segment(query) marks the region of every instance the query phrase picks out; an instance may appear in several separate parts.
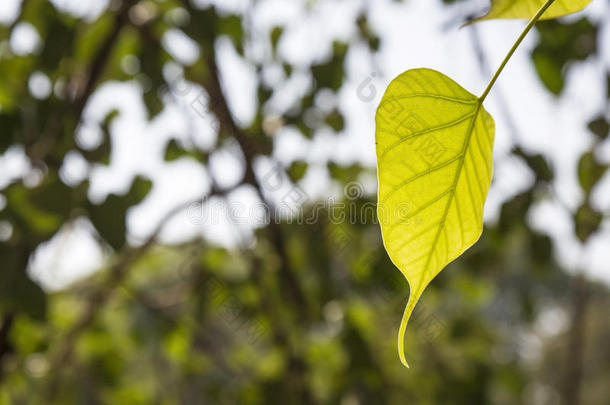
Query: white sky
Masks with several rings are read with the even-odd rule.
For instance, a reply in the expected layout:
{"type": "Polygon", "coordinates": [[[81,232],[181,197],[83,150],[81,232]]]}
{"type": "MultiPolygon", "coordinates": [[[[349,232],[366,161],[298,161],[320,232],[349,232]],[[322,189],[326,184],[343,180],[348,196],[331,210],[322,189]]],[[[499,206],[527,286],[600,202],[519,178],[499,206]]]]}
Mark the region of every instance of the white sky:
{"type": "MultiPolygon", "coordinates": [[[[368,4],[372,24],[383,40],[380,54],[373,61],[362,46],[353,48],[347,58],[347,81],[336,101],[347,118],[345,131],[337,136],[322,128],[311,142],[293,130],[285,129],[276,135],[275,159],[286,164],[298,158],[312,162],[307,175],[300,185],[312,200],[339,196],[341,190],[327,178],[325,166],[328,159],[341,163],[359,162],[375,168],[374,139],[374,112],[385,88],[393,77],[410,68],[429,67],[443,72],[474,93],[479,95],[490,78],[482,75],[472,46],[470,28],[444,27],[464,14],[485,9],[485,0],[476,10],[443,7],[440,0],[409,0],[404,5],[390,1],[320,0],[311,2],[313,11],[305,15],[304,1],[262,0],[250,20],[255,32],[264,32],[277,23],[288,26],[280,45],[280,54],[297,66],[293,79],[284,82],[275,66],[265,71],[265,79],[283,89],[273,100],[278,111],[305,91],[310,82],[303,67],[328,55],[333,39],[349,40],[355,33],[353,22],[363,3],[368,4]],[[358,91],[363,83],[375,92],[369,101],[363,100],[358,91]]],[[[520,143],[527,151],[544,153],[557,168],[556,190],[562,201],[575,209],[583,198],[575,175],[578,158],[592,143],[585,124],[605,107],[605,89],[599,85],[610,64],[610,23],[602,28],[600,45],[605,62],[587,61],[573,66],[561,98],[555,99],[542,86],[531,63],[528,51],[534,46],[536,33],[531,34],[511,61],[486,102],[486,107],[496,120],[495,179],[485,211],[486,222],[495,221],[501,203],[506,197],[518,193],[531,181],[522,165],[506,156],[511,144],[509,132],[497,105],[498,90],[503,93],[521,136],[520,143]]],[[[206,146],[215,138],[208,119],[195,115],[188,104],[201,93],[201,89],[191,88],[152,122],[147,122],[137,86],[132,83],[110,83],[101,87],[86,108],[84,124],[79,135],[80,142],[95,141],[98,124],[108,111],[118,107],[122,114],[111,127],[114,145],[110,167],[92,167],[92,200],[101,201],[109,192],[125,192],[135,174],[143,174],[154,180],[154,188],[144,202],[128,214],[130,241],[136,243],[150,233],[164,213],[180,203],[202,196],[209,188],[208,176],[197,163],[186,158],[167,164],[162,159],[165,144],[172,137],[206,146]]],[[[50,288],[57,288],[100,267],[107,255],[93,241],[89,223],[81,219],[39,250],[31,265],[32,274],[50,288]]],[[[574,238],[569,214],[558,203],[544,202],[531,211],[530,221],[535,227],[553,235],[559,260],[569,269],[585,268],[592,277],[610,282],[610,222],[606,220],[603,230],[584,247],[574,238]]],[[[256,86],[254,70],[238,58],[228,41],[221,41],[218,47],[220,63],[230,104],[240,122],[248,122],[254,115],[256,86]]],[[[216,242],[231,245],[236,243],[236,230],[225,220],[213,226],[196,219],[192,213],[177,216],[163,231],[163,240],[173,244],[201,234],[216,242]]],[[[478,25],[484,48],[494,70],[526,23],[518,21],[489,21],[478,25]]],[[[239,180],[242,169],[231,144],[212,158],[212,171],[222,186],[230,186],[239,180]]],[[[176,30],[164,37],[163,45],[182,63],[189,63],[197,55],[192,43],[176,30]]],[[[19,150],[13,150],[0,157],[0,187],[11,177],[23,175],[26,170],[19,150]]],[[[107,1],[55,0],[56,4],[76,14],[95,18],[107,1]]],[[[610,212],[610,173],[594,192],[594,206],[610,212]]],[[[71,156],[62,172],[66,181],[78,181],[86,164],[77,156],[71,156]]],[[[599,21],[610,14],[608,2],[595,0],[584,13],[599,21]]],[[[18,0],[4,0],[0,10],[0,21],[9,21],[14,17],[18,0]]],[[[224,10],[243,11],[248,8],[249,0],[215,1],[224,10]]],[[[251,190],[244,188],[231,195],[231,202],[256,202],[251,190]]],[[[254,43],[247,51],[254,58],[264,58],[269,49],[254,43]]],[[[11,38],[11,44],[25,41],[24,49],[36,50],[28,41],[26,26],[21,38],[11,38]]],[[[610,142],[596,152],[602,161],[610,162],[610,142]]],[[[261,159],[256,165],[261,175],[269,172],[270,162],[261,159]]],[[[368,179],[365,189],[373,194],[377,186],[368,179]]],[[[242,225],[239,229],[247,234],[250,227],[242,225]]]]}

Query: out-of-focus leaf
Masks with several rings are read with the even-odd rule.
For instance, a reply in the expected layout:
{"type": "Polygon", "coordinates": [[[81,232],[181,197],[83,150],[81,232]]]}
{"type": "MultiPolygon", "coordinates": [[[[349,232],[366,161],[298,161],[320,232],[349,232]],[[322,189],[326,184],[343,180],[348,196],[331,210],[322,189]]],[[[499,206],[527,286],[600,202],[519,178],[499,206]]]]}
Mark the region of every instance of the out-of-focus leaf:
{"type": "Polygon", "coordinates": [[[35,283],[29,278],[26,272],[28,254],[16,247],[4,244],[0,244],[0,263],[2,263],[2,270],[0,286],[0,312],[9,312],[24,313],[33,319],[38,320],[44,320],[46,313],[46,297],[44,291],[35,283]]]}
{"type": "Polygon", "coordinates": [[[165,161],[173,161],[185,156],[188,156],[188,152],[179,146],[175,139],[172,139],[168,144],[165,151],[164,158],[165,161]]]}
{"type": "Polygon", "coordinates": [[[162,70],[162,67],[165,62],[169,61],[169,57],[162,47],[144,46],[141,50],[139,57],[142,68],[142,73],[137,77],[143,90],[143,99],[148,111],[150,118],[154,117],[161,112],[164,106],[159,90],[162,86],[166,85],[162,70]]]}
{"type": "Polygon", "coordinates": [[[85,158],[90,162],[95,162],[107,165],[110,163],[110,158],[112,143],[111,144],[110,126],[114,119],[119,116],[120,112],[116,109],[109,112],[101,124],[102,140],[98,146],[92,150],[85,150],[80,147],[80,151],[85,158]]]}
{"type": "MultiPolygon", "coordinates": [[[[483,20],[492,19],[531,19],[541,8],[545,4],[547,0],[491,0],[491,6],[489,12],[483,16],[472,20],[471,23],[483,20]]],[[[592,0],[556,0],[543,15],[541,19],[551,19],[577,12],[585,8],[592,0]]]]}
{"type": "Polygon", "coordinates": [[[580,184],[586,194],[590,194],[592,189],[604,175],[608,168],[608,166],[599,163],[592,152],[586,152],[581,158],[578,165],[578,176],[580,184]]]}
{"type": "Polygon", "coordinates": [[[293,69],[292,65],[288,63],[283,63],[282,65],[284,73],[287,76],[285,77],[289,77],[292,75],[293,69]]]}
{"type": "Polygon", "coordinates": [[[184,27],[184,31],[188,36],[196,41],[201,45],[207,47],[213,46],[215,39],[221,35],[226,35],[231,41],[235,47],[238,53],[243,54],[243,40],[244,32],[242,24],[241,17],[237,15],[230,15],[222,16],[217,13],[215,7],[208,7],[203,9],[193,8],[191,18],[191,23],[184,27]]]}
{"type": "Polygon", "coordinates": [[[585,60],[597,50],[598,28],[585,18],[582,18],[573,22],[547,21],[539,23],[537,27],[540,34],[538,43],[532,53],[532,57],[540,79],[553,94],[560,94],[565,84],[565,76],[569,67],[573,62],[585,60]]]}
{"type": "Polygon", "coordinates": [[[358,178],[361,173],[365,170],[363,166],[357,163],[350,165],[340,165],[334,162],[328,162],[327,166],[330,176],[334,179],[339,181],[340,183],[345,184],[353,181],[358,178]]]}
{"type": "Polygon", "coordinates": [[[126,244],[126,216],[128,209],[142,201],[152,186],[151,181],[138,177],[134,181],[128,193],[122,196],[110,194],[102,204],[98,205],[91,204],[88,208],[91,220],[101,237],[103,237],[113,249],[119,250],[126,244]]]}
{"type": "Polygon", "coordinates": [[[18,135],[17,134],[20,122],[18,113],[15,111],[0,111],[0,128],[2,128],[2,136],[0,136],[0,154],[4,153],[8,147],[10,147],[16,140],[18,135]]]}
{"type": "Polygon", "coordinates": [[[236,49],[239,54],[243,54],[243,38],[244,34],[241,17],[237,15],[230,15],[223,17],[219,18],[217,24],[217,34],[224,35],[228,36],[232,42],[236,49]]]}
{"type": "Polygon", "coordinates": [[[331,127],[335,132],[339,132],[343,130],[345,126],[345,121],[343,116],[338,109],[335,109],[327,115],[325,119],[325,123],[331,127]]]}
{"type": "Polygon", "coordinates": [[[499,228],[504,231],[506,231],[512,227],[522,227],[526,217],[526,215],[533,201],[533,194],[530,189],[517,195],[503,204],[500,211],[499,228]]]}
{"type": "Polygon", "coordinates": [[[173,161],[185,157],[190,157],[201,162],[203,157],[201,153],[198,153],[194,151],[190,151],[183,148],[175,139],[171,139],[167,146],[165,150],[164,159],[166,161],[173,161]]]}
{"type": "Polygon", "coordinates": [[[517,147],[511,152],[518,156],[524,159],[529,168],[534,172],[538,181],[544,181],[549,183],[553,180],[554,176],[553,172],[550,165],[543,155],[539,154],[532,154],[525,152],[522,148],[517,147]]]}
{"type": "Polygon", "coordinates": [[[13,185],[6,191],[7,203],[7,210],[19,227],[25,229],[30,243],[34,246],[52,236],[68,218],[73,207],[77,200],[74,195],[80,190],[70,188],[64,184],[54,175],[47,175],[43,183],[33,189],[29,189],[19,183],[13,185]]]}
{"type": "Polygon", "coordinates": [[[543,83],[549,91],[556,95],[560,94],[564,87],[565,83],[562,72],[562,66],[556,63],[555,62],[552,57],[547,54],[539,53],[534,53],[532,56],[536,70],[543,83]]]}
{"type": "Polygon", "coordinates": [[[277,47],[279,43],[281,37],[284,31],[283,27],[279,26],[275,26],[272,30],[270,34],[270,38],[272,47],[272,49],[275,53],[277,51],[277,47]]]}
{"type": "Polygon", "coordinates": [[[290,166],[287,171],[288,174],[291,180],[294,182],[301,180],[305,175],[307,170],[308,165],[307,162],[303,161],[294,161],[290,166]]]}
{"type": "Polygon", "coordinates": [[[115,18],[113,14],[109,13],[103,15],[91,24],[81,26],[77,36],[71,39],[75,42],[75,59],[82,63],[89,63],[99,50],[113,28],[115,23],[115,18]]]}
{"type": "MultiPolygon", "coordinates": [[[[596,135],[599,139],[606,139],[610,132],[610,124],[607,119],[603,116],[599,116],[590,122],[588,125],[589,130],[596,135]]],[[[610,94],[609,97],[610,99],[610,94]]]]}
{"type": "Polygon", "coordinates": [[[348,47],[345,43],[338,42],[333,43],[333,52],[331,57],[328,61],[311,66],[311,71],[318,87],[319,88],[328,88],[337,91],[342,86],[345,74],[344,67],[344,61],[348,47]]]}
{"type": "Polygon", "coordinates": [[[44,45],[39,56],[41,68],[46,71],[54,71],[58,66],[61,59],[70,52],[75,37],[73,28],[66,26],[61,20],[57,19],[52,21],[44,38],[44,45]]]}
{"type": "Polygon", "coordinates": [[[588,203],[584,203],[577,211],[574,218],[576,235],[581,242],[586,242],[592,234],[596,232],[599,228],[603,219],[603,215],[595,210],[588,203]]]}
{"type": "Polygon", "coordinates": [[[380,38],[374,33],[369,24],[367,16],[365,14],[361,14],[358,18],[356,22],[361,36],[365,39],[370,49],[374,51],[378,51],[380,44],[380,38]]]}

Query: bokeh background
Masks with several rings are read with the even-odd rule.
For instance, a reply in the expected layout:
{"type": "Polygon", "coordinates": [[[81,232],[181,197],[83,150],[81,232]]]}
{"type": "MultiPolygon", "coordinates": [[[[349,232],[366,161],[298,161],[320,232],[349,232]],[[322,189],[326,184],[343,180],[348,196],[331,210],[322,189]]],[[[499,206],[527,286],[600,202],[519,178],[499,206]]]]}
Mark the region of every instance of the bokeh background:
{"type": "Polygon", "coordinates": [[[495,175],[485,210],[486,228],[480,241],[436,278],[424,294],[406,333],[406,350],[411,369],[402,368],[396,350],[396,337],[409,286],[385,254],[375,214],[376,186],[373,113],[390,79],[409,68],[428,67],[442,71],[478,95],[525,24],[521,21],[491,21],[460,28],[469,18],[484,13],[490,2],[483,0],[3,0],[0,6],[0,404],[479,404],[602,405],[610,399],[610,294],[610,140],[610,1],[595,0],[585,11],[559,20],[539,23],[509,65],[485,104],[496,120],[495,175]]]}

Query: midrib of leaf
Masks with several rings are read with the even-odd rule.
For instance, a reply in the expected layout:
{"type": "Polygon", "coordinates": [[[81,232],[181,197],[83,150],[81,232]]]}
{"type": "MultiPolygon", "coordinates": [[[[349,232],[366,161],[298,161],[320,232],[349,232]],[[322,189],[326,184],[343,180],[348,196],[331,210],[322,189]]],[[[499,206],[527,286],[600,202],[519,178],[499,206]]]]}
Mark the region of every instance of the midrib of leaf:
{"type": "MultiPolygon", "coordinates": [[[[478,116],[482,107],[482,102],[480,99],[476,101],[476,107],[466,133],[466,137],[463,148],[458,156],[462,157],[459,161],[452,184],[448,191],[440,195],[450,194],[446,204],[433,241],[427,255],[426,262],[423,268],[423,274],[427,273],[429,268],[430,262],[441,234],[445,229],[445,224],[449,211],[450,207],[453,202],[456,192],[457,185],[461,176],[467,156],[466,152],[470,146],[470,144],[478,116]]],[[[402,363],[407,367],[409,367],[404,354],[404,336],[409,318],[412,312],[411,309],[414,307],[422,292],[421,288],[425,278],[421,276],[417,287],[413,287],[410,297],[404,312],[399,331],[399,355],[402,363]]]]}
{"type": "MultiPolygon", "coordinates": [[[[456,187],[461,175],[464,164],[467,158],[466,153],[470,145],[470,144],[476,123],[482,104],[480,101],[476,107],[472,120],[468,128],[463,148],[461,152],[462,157],[459,161],[455,176],[449,193],[449,197],[442,216],[434,239],[424,268],[424,272],[427,271],[433,253],[447,218],[450,206],[455,196],[456,187]]],[[[418,287],[421,287],[421,283],[418,287]]]]}

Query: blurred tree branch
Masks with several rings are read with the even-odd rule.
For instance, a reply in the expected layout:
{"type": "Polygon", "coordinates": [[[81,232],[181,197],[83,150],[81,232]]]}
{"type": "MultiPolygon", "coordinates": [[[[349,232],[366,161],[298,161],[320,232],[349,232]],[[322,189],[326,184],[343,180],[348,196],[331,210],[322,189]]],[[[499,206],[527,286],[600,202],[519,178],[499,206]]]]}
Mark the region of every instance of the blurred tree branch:
{"type": "Polygon", "coordinates": [[[587,306],[589,297],[589,289],[586,277],[582,272],[572,277],[572,288],[571,315],[568,336],[568,344],[566,362],[563,399],[563,403],[567,405],[578,405],[582,402],[580,393],[583,374],[583,357],[585,349],[586,321],[587,306]]]}
{"type": "Polygon", "coordinates": [[[9,334],[11,330],[14,320],[14,314],[9,313],[4,316],[1,324],[0,325],[0,383],[1,385],[4,376],[3,367],[3,362],[5,355],[9,353],[11,349],[9,339],[9,334]]]}
{"type": "MultiPolygon", "coordinates": [[[[208,70],[208,76],[201,79],[201,83],[208,94],[211,102],[209,107],[211,111],[218,119],[220,126],[219,132],[226,131],[234,137],[241,149],[245,163],[244,183],[252,186],[263,204],[265,204],[272,214],[268,226],[272,242],[281,261],[280,272],[286,293],[286,298],[294,303],[303,319],[310,319],[308,307],[305,296],[293,271],[290,267],[290,263],[281,229],[276,219],[273,215],[274,211],[271,203],[264,194],[264,185],[260,183],[254,171],[254,160],[257,147],[253,140],[246,134],[242,130],[236,122],[226,100],[222,87],[220,74],[216,60],[216,55],[213,42],[210,46],[202,46],[203,53],[202,57],[208,70]]],[[[195,15],[195,10],[188,0],[181,0],[185,7],[191,15],[195,15]]],[[[153,41],[151,32],[145,31],[145,37],[153,41]]]]}
{"type": "MultiPolygon", "coordinates": [[[[76,127],[72,128],[70,132],[74,132],[82,119],[82,113],[107,65],[112,51],[118,40],[120,32],[129,22],[129,9],[138,1],[134,0],[123,0],[118,11],[115,14],[114,21],[114,25],[110,33],[105,40],[100,46],[86,70],[87,75],[84,81],[76,71],[70,79],[69,92],[68,96],[75,95],[71,102],[74,109],[72,113],[68,110],[63,111],[66,114],[73,114],[76,127]]],[[[46,161],[61,136],[62,130],[62,114],[54,115],[46,122],[45,128],[40,138],[32,145],[30,155],[34,162],[42,161],[46,161]]]]}
{"type": "MultiPolygon", "coordinates": [[[[76,342],[80,336],[92,323],[108,301],[117,287],[124,281],[132,265],[146,253],[153,246],[164,226],[179,213],[194,203],[204,203],[203,199],[182,204],[169,211],[161,220],[156,228],[148,238],[138,247],[129,249],[121,255],[117,263],[110,268],[108,278],[102,286],[93,291],[87,299],[85,309],[80,317],[68,330],[57,345],[57,350],[50,362],[50,369],[55,371],[50,378],[47,385],[47,398],[50,402],[55,396],[61,379],[61,370],[70,364],[76,342]]],[[[207,198],[218,195],[224,195],[223,191],[213,190],[208,194],[207,198]]]]}
{"type": "Polygon", "coordinates": [[[244,156],[246,172],[244,182],[253,186],[260,199],[269,209],[272,214],[268,225],[271,239],[281,260],[280,274],[284,283],[287,298],[293,302],[299,311],[300,315],[306,319],[310,318],[305,296],[295,275],[290,266],[290,260],[288,256],[283,235],[277,220],[273,215],[274,211],[272,205],[264,194],[264,187],[258,179],[253,169],[254,153],[255,148],[248,136],[244,134],[236,123],[228,106],[222,87],[215,53],[212,48],[209,55],[205,59],[210,76],[203,84],[212,101],[211,108],[222,126],[232,134],[238,143],[244,156]]]}

